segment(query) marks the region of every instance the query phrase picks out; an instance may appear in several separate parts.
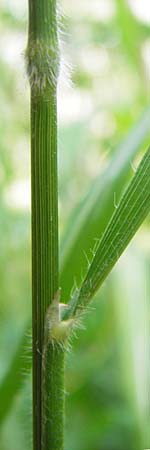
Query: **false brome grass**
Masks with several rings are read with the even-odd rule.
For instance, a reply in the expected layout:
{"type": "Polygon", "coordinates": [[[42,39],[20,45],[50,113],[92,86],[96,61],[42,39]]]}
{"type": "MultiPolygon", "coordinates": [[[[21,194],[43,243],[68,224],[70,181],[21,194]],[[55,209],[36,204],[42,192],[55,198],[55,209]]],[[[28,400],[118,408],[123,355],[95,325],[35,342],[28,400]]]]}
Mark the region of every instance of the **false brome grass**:
{"type": "MultiPolygon", "coordinates": [[[[29,26],[28,43],[26,53],[27,67],[31,91],[31,174],[32,196],[32,310],[33,318],[32,322],[33,338],[33,450],[64,450],[64,405],[65,389],[64,382],[65,356],[69,343],[69,339],[95,293],[102,284],[146,217],[150,209],[150,149],[147,150],[133,178],[105,229],[103,236],[98,242],[93,252],[93,257],[86,274],[80,286],[75,289],[71,297],[65,298],[66,304],[61,303],[61,292],[59,286],[58,227],[57,134],[57,85],[59,73],[60,59],[57,6],[56,0],[29,0],[29,26]]],[[[122,153],[122,174],[129,163],[129,158],[134,156],[143,139],[143,128],[147,122],[147,116],[142,119],[138,132],[139,136],[135,134],[131,146],[127,141],[124,151],[118,151],[110,168],[105,174],[101,185],[96,186],[96,196],[92,195],[86,200],[89,204],[88,213],[91,214],[92,208],[101,208],[95,200],[106,189],[110,176],[113,178],[115,163],[122,153]]],[[[68,243],[66,238],[62,255],[62,268],[65,261],[68,243]]],[[[81,231],[85,232],[86,223],[81,223],[81,231]]],[[[113,183],[109,189],[114,189],[113,183]]],[[[105,212],[105,202],[103,208],[105,212]]]]}

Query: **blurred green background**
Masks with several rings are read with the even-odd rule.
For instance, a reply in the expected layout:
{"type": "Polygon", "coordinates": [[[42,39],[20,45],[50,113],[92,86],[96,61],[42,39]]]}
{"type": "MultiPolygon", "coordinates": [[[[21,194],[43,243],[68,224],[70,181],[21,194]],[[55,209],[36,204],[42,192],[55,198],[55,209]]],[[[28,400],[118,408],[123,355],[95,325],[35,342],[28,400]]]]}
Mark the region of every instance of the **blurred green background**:
{"type": "MultiPolygon", "coordinates": [[[[149,101],[150,47],[149,27],[150,21],[150,2],[146,0],[62,0],[60,5],[62,10],[61,29],[62,64],[58,90],[59,141],[59,200],[61,284],[65,301],[75,283],[79,284],[85,272],[95,242],[102,234],[105,226],[113,211],[128,180],[132,175],[147,145],[149,132],[148,106],[149,101]]],[[[149,278],[150,250],[149,219],[147,219],[96,298],[84,321],[85,330],[78,331],[78,339],[74,339],[73,350],[67,357],[66,390],[66,450],[140,450],[150,447],[149,420],[150,416],[149,361],[149,308],[150,282],[149,278]]],[[[0,162],[0,235],[1,239],[0,256],[0,450],[32,450],[31,425],[31,277],[30,222],[30,160],[29,137],[29,88],[26,75],[23,55],[27,38],[27,0],[1,0],[0,9],[0,162]]]]}

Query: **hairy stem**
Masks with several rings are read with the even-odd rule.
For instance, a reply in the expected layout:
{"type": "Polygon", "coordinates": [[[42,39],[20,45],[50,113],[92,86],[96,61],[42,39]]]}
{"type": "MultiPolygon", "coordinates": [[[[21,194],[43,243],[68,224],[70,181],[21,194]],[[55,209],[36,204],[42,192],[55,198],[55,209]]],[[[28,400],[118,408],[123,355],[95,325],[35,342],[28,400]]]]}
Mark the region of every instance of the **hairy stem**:
{"type": "Polygon", "coordinates": [[[42,413],[43,411],[42,438],[42,450],[64,450],[64,405],[65,401],[64,390],[64,372],[65,350],[62,345],[58,342],[55,343],[50,341],[45,347],[43,357],[43,406],[42,413]]]}
{"type": "MultiPolygon", "coordinates": [[[[56,0],[29,0],[29,27],[28,44],[26,52],[27,67],[31,90],[31,177],[32,199],[32,301],[33,323],[33,446],[34,450],[42,450],[42,398],[43,394],[42,389],[42,356],[44,336],[44,328],[45,316],[47,309],[53,298],[58,288],[58,204],[57,177],[57,81],[59,70],[59,46],[57,26],[56,0]]],[[[51,364],[51,374],[57,369],[58,358],[52,353],[50,358],[51,364]]],[[[47,443],[45,450],[54,449],[53,442],[47,443]]],[[[53,414],[57,415],[55,409],[53,414]]]]}

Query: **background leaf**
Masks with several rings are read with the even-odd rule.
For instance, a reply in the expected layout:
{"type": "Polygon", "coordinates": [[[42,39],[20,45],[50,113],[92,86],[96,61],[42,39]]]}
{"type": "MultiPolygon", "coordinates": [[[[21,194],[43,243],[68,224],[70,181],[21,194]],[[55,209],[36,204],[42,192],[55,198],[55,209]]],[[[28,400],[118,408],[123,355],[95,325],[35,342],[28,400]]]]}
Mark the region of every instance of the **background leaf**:
{"type": "Polygon", "coordinates": [[[150,113],[148,109],[119,146],[113,154],[107,166],[92,184],[86,196],[81,201],[77,208],[73,212],[66,227],[61,243],[60,256],[61,273],[60,284],[62,287],[62,294],[65,301],[70,295],[70,291],[76,282],[78,286],[86,271],[87,265],[87,260],[91,261],[91,251],[103,232],[111,216],[114,209],[114,204],[115,196],[117,201],[131,171],[131,164],[140,147],[147,136],[149,128],[150,113]]]}

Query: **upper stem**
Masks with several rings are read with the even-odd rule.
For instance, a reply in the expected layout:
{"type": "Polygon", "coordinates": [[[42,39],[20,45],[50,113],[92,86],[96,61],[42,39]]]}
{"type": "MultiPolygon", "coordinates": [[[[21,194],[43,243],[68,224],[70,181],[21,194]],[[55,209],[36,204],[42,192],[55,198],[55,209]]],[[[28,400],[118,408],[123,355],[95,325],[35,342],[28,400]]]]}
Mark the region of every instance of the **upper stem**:
{"type": "Polygon", "coordinates": [[[32,303],[33,325],[33,446],[34,450],[41,450],[42,440],[42,396],[41,385],[42,353],[44,330],[45,313],[55,294],[58,288],[58,204],[57,171],[57,82],[59,66],[59,59],[57,25],[56,4],[56,0],[29,0],[29,27],[28,44],[26,53],[27,65],[31,88],[31,179],[32,201],[32,303]]]}

